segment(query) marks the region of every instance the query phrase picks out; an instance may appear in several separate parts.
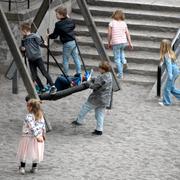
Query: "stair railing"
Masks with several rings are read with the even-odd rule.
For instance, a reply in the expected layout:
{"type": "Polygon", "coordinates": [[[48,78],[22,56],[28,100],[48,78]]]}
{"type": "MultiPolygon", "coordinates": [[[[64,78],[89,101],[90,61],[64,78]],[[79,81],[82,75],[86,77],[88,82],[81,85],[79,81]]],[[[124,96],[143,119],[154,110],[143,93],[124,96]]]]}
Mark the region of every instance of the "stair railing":
{"type": "MultiPolygon", "coordinates": [[[[163,82],[164,82],[166,75],[165,67],[163,63],[161,63],[158,65],[157,72],[157,96],[160,97],[161,95],[161,87],[163,82]]],[[[175,52],[177,57],[179,56],[180,52],[180,27],[172,41],[172,45],[171,43],[172,48],[175,52]]]]}
{"type": "Polygon", "coordinates": [[[18,2],[14,0],[3,0],[3,2],[8,2],[8,8],[10,12],[12,8],[10,7],[12,7],[12,3],[23,3],[27,1],[27,9],[31,8],[30,7],[30,0],[25,0],[18,2]]]}

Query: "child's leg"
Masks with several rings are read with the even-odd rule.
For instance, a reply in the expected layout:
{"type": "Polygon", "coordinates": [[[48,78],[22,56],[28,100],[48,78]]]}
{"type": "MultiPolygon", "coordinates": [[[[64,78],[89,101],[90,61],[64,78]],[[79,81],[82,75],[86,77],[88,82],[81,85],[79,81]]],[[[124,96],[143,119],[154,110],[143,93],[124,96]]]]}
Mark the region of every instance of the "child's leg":
{"type": "Polygon", "coordinates": [[[51,77],[50,76],[46,70],[44,66],[44,64],[42,58],[37,59],[39,60],[35,60],[37,61],[37,65],[40,70],[42,74],[47,80],[47,81],[52,87],[54,84],[51,77]]]}
{"type": "Polygon", "coordinates": [[[37,69],[37,65],[36,61],[31,62],[33,61],[29,61],[29,65],[32,77],[33,81],[35,81],[41,90],[45,88],[44,87],[39,77],[38,78],[37,69]]]}
{"type": "Polygon", "coordinates": [[[66,75],[68,75],[69,67],[69,61],[68,63],[69,59],[70,55],[71,55],[72,49],[70,42],[72,41],[65,43],[63,46],[63,67],[66,75]]]}
{"type": "Polygon", "coordinates": [[[23,175],[25,174],[25,167],[26,163],[24,162],[20,162],[19,173],[23,175]]]}
{"type": "Polygon", "coordinates": [[[120,45],[113,45],[113,48],[114,60],[116,64],[118,73],[118,78],[122,78],[122,77],[123,71],[122,73],[123,70],[121,61],[120,56],[120,45]]]}
{"type": "Polygon", "coordinates": [[[38,167],[37,169],[38,163],[37,162],[33,162],[32,165],[32,169],[29,171],[32,173],[37,173],[38,169],[38,167]]]}
{"type": "Polygon", "coordinates": [[[87,113],[93,109],[94,109],[94,106],[92,104],[87,101],[86,101],[84,105],[83,103],[83,107],[82,105],[81,109],[79,113],[76,121],[80,124],[82,124],[84,120],[84,118],[87,113]]]}
{"type": "Polygon", "coordinates": [[[73,59],[76,66],[76,72],[77,74],[81,74],[81,66],[78,53],[77,48],[74,40],[74,45],[71,55],[73,59]]]}
{"type": "Polygon", "coordinates": [[[172,87],[172,80],[167,79],[164,89],[163,94],[163,104],[167,105],[171,105],[172,103],[171,93],[172,87]]]}
{"type": "Polygon", "coordinates": [[[103,131],[103,127],[105,112],[105,108],[101,107],[97,107],[95,110],[96,125],[96,130],[99,131],[103,131]]]}

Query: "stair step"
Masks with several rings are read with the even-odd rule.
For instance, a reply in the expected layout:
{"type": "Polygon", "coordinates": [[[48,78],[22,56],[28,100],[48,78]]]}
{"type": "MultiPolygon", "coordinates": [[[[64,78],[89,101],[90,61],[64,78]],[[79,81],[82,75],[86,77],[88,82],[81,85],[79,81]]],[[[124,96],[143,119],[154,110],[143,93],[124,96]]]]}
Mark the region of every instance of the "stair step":
{"type": "MultiPolygon", "coordinates": [[[[127,19],[126,21],[128,25],[129,29],[137,29],[150,30],[148,31],[155,30],[161,30],[163,32],[167,31],[176,32],[180,25],[180,22],[172,23],[174,22],[165,22],[154,20],[141,20],[127,19]]],[[[108,27],[109,23],[111,20],[111,18],[107,17],[96,16],[95,15],[94,20],[97,26],[103,26],[108,27]]],[[[84,19],[81,15],[72,13],[72,17],[75,23],[81,25],[86,25],[84,19]]]]}
{"type": "MultiPolygon", "coordinates": [[[[146,10],[142,9],[120,8],[124,11],[126,19],[139,19],[154,20],[154,19],[162,21],[167,21],[176,22],[180,21],[180,16],[179,12],[169,11],[164,11],[146,10]]],[[[110,17],[115,10],[117,10],[117,7],[112,7],[104,6],[101,8],[98,6],[91,5],[90,7],[89,5],[89,10],[90,10],[92,15],[95,16],[103,16],[110,17]]],[[[76,13],[80,14],[81,12],[80,8],[78,6],[74,6],[72,10],[75,14],[76,13]]]]}
{"type": "Polygon", "coordinates": [[[165,0],[167,1],[160,1],[158,2],[153,0],[149,1],[139,0],[134,1],[130,0],[123,1],[125,0],[97,0],[99,1],[93,0],[87,0],[88,4],[93,5],[101,6],[114,7],[119,8],[119,7],[123,8],[140,9],[149,10],[160,11],[165,11],[180,12],[180,2],[176,1],[174,4],[172,1],[165,0]]]}
{"type": "MultiPolygon", "coordinates": [[[[132,40],[150,40],[155,42],[155,41],[159,42],[163,39],[168,37],[168,38],[172,40],[176,33],[174,32],[163,32],[156,30],[158,31],[139,30],[129,29],[131,36],[132,40]]],[[[76,35],[79,35],[90,36],[90,35],[89,31],[87,27],[82,25],[77,25],[75,31],[76,35]]],[[[106,37],[107,39],[107,27],[99,26],[97,26],[97,29],[101,37],[106,37]]]]}
{"type": "MultiPolygon", "coordinates": [[[[142,41],[138,40],[133,40],[132,38],[133,46],[133,50],[144,50],[152,52],[159,52],[159,42],[146,41],[140,40],[142,41]]],[[[76,39],[78,43],[78,45],[82,46],[86,46],[95,47],[95,45],[91,37],[89,36],[76,36],[76,39]]],[[[106,48],[108,44],[107,39],[106,37],[102,37],[103,44],[104,44],[106,48]]],[[[56,43],[60,44],[60,40],[55,40],[56,43]]],[[[127,48],[126,48],[127,50],[129,49],[127,48]]]]}
{"type": "MultiPolygon", "coordinates": [[[[125,51],[125,54],[128,62],[136,63],[141,64],[143,64],[144,63],[157,65],[159,62],[159,53],[143,51],[139,51],[131,50],[129,51],[125,51]]],[[[79,46],[82,57],[92,59],[98,59],[100,58],[97,51],[95,47],[83,46],[79,46]]],[[[58,43],[53,43],[51,47],[51,49],[52,53],[56,56],[62,55],[62,49],[61,45],[57,44],[58,43]]],[[[109,56],[112,61],[113,59],[113,54],[112,50],[108,49],[106,51],[109,56]]]]}

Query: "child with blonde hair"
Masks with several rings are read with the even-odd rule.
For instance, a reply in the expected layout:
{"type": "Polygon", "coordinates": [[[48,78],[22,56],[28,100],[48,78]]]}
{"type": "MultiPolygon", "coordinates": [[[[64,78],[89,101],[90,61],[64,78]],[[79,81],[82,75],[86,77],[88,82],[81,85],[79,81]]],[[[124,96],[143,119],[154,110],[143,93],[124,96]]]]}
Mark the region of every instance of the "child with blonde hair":
{"type": "Polygon", "coordinates": [[[112,18],[113,20],[109,23],[108,34],[108,48],[110,48],[112,46],[114,56],[114,60],[116,64],[118,73],[117,76],[120,79],[124,78],[123,77],[123,64],[126,69],[127,67],[127,63],[124,52],[124,49],[128,43],[129,46],[132,50],[133,46],[131,40],[130,34],[126,23],[125,20],[125,16],[123,12],[123,11],[118,9],[114,12],[113,13],[112,18]]]}
{"type": "Polygon", "coordinates": [[[37,170],[37,164],[43,160],[44,150],[45,130],[45,124],[42,109],[41,111],[40,101],[35,99],[31,99],[27,102],[27,106],[28,114],[27,114],[23,124],[22,132],[17,153],[17,160],[20,162],[19,171],[21,174],[25,174],[25,166],[27,161],[32,162],[32,169],[29,171],[36,174],[37,170]]]}
{"type": "Polygon", "coordinates": [[[169,40],[165,39],[161,41],[160,48],[160,63],[164,63],[167,71],[168,76],[167,79],[163,92],[163,101],[158,103],[161,105],[165,105],[167,106],[172,104],[172,101],[171,94],[175,96],[176,98],[180,100],[180,90],[178,90],[175,86],[175,82],[178,77],[180,73],[179,67],[177,66],[176,61],[176,57],[175,53],[172,49],[171,47],[171,43],[169,40]]]}

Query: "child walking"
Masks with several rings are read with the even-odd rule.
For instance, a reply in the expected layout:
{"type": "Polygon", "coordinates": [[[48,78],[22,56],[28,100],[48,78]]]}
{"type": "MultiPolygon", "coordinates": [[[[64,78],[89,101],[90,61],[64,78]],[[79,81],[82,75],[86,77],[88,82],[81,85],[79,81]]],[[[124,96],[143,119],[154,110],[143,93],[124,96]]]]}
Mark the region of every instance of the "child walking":
{"type": "Polygon", "coordinates": [[[112,18],[113,20],[109,23],[108,34],[108,48],[111,48],[112,45],[114,60],[116,64],[118,73],[117,76],[119,79],[123,79],[123,64],[125,69],[126,67],[127,69],[127,63],[124,52],[124,48],[126,47],[128,41],[129,48],[133,48],[129,31],[126,22],[123,20],[125,20],[125,16],[122,10],[117,10],[113,13],[112,18]]]}
{"type": "Polygon", "coordinates": [[[75,38],[75,32],[74,34],[75,25],[71,18],[68,17],[66,7],[62,6],[60,6],[55,10],[56,14],[56,18],[60,21],[56,22],[54,30],[52,34],[47,34],[47,35],[50,39],[54,39],[60,36],[60,40],[63,44],[63,68],[66,74],[67,75],[68,75],[69,69],[69,58],[72,57],[76,67],[76,72],[77,74],[81,74],[81,66],[80,62],[77,48],[75,38]]]}
{"type": "Polygon", "coordinates": [[[27,106],[28,114],[27,114],[23,124],[22,132],[17,153],[17,159],[19,163],[20,161],[19,171],[21,174],[25,174],[25,168],[26,162],[32,162],[32,169],[29,171],[32,173],[36,173],[37,171],[37,164],[43,160],[44,150],[45,130],[45,124],[42,109],[41,111],[40,101],[35,99],[31,99],[27,102],[27,106]]]}
{"type": "Polygon", "coordinates": [[[96,124],[96,128],[94,132],[91,133],[94,135],[102,135],[103,133],[103,128],[105,113],[105,109],[110,106],[112,89],[112,75],[110,71],[110,66],[108,62],[104,61],[100,63],[99,68],[100,75],[90,81],[90,88],[94,90],[93,91],[90,95],[85,103],[81,108],[76,120],[72,122],[72,124],[78,126],[78,125],[82,125],[85,120],[84,119],[85,115],[90,111],[94,109],[95,111],[96,124]]]}
{"type": "Polygon", "coordinates": [[[31,24],[27,23],[23,23],[21,26],[21,32],[24,37],[23,36],[22,42],[21,51],[25,51],[26,56],[27,56],[31,73],[33,81],[36,82],[40,89],[40,92],[45,92],[45,90],[44,86],[39,77],[37,71],[37,67],[41,71],[42,75],[46,78],[51,87],[50,92],[51,94],[55,94],[56,92],[56,87],[55,87],[51,77],[50,76],[47,72],[44,66],[44,65],[41,52],[40,47],[45,47],[42,40],[37,34],[33,33],[31,33],[31,24]]]}
{"type": "Polygon", "coordinates": [[[163,92],[163,101],[158,103],[161,105],[165,105],[168,106],[172,104],[172,101],[171,94],[175,96],[179,101],[180,99],[180,89],[177,89],[175,86],[175,82],[178,77],[180,73],[180,70],[176,63],[176,57],[175,53],[172,49],[171,47],[171,43],[169,40],[165,39],[161,41],[160,48],[160,62],[165,64],[165,67],[167,71],[168,76],[167,79],[163,92]]]}

